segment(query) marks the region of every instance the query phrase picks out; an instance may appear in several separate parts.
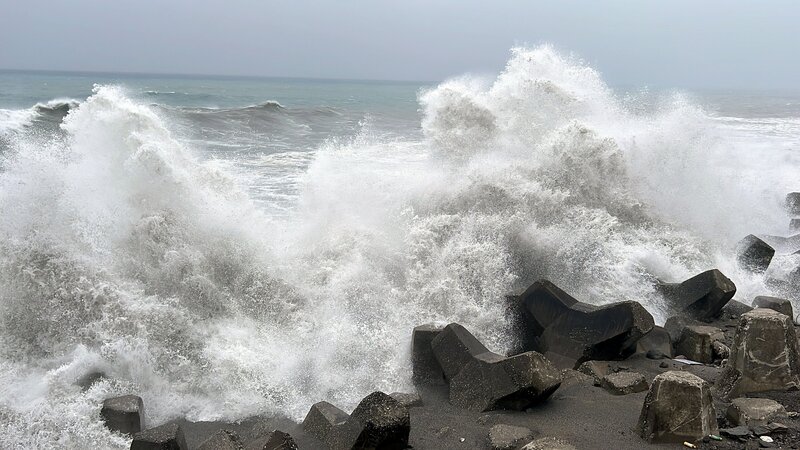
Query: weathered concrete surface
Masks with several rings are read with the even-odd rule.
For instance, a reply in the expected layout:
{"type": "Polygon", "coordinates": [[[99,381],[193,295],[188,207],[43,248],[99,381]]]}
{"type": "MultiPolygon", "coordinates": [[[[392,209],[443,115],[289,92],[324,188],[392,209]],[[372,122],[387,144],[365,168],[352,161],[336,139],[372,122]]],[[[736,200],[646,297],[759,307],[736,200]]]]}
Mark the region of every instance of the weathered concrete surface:
{"type": "Polygon", "coordinates": [[[640,435],[649,442],[673,442],[694,441],[710,434],[717,434],[718,430],[716,416],[711,393],[710,385],[700,378],[687,372],[671,371],[655,377],[643,405],[638,425],[640,435]]]}
{"type": "Polygon", "coordinates": [[[509,409],[522,410],[543,401],[553,393],[560,385],[560,372],[543,355],[532,351],[508,357],[504,357],[490,351],[465,329],[461,325],[453,323],[448,325],[432,342],[433,351],[449,382],[450,399],[452,404],[464,408],[477,411],[496,409],[509,409]]]}
{"type": "Polygon", "coordinates": [[[717,386],[723,396],[729,398],[746,393],[774,390],[783,390],[800,387],[800,351],[794,325],[789,317],[769,309],[757,308],[740,317],[730,357],[717,386]]]}
{"type": "Polygon", "coordinates": [[[727,409],[726,416],[732,425],[737,426],[743,425],[750,427],[761,425],[765,425],[771,422],[786,420],[788,416],[787,412],[783,405],[774,400],[762,398],[738,398],[733,400],[729,408],[727,409]]]}

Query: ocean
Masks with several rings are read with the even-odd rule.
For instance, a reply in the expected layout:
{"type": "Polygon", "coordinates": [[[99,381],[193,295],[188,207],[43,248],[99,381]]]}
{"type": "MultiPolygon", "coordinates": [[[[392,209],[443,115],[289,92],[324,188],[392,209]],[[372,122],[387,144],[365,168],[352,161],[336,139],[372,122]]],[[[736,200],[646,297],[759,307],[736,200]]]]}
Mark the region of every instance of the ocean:
{"type": "Polygon", "coordinates": [[[597,70],[547,47],[517,48],[496,77],[458,75],[446,81],[423,83],[0,71],[0,434],[3,448],[128,448],[130,441],[106,430],[97,413],[104,398],[133,392],[143,397],[150,425],[178,418],[233,421],[257,415],[283,414],[300,421],[312,404],[325,399],[349,411],[369,392],[411,390],[409,350],[412,327],[429,322],[460,322],[497,353],[514,346],[503,298],[545,277],[586,303],[638,300],[663,324],[666,312],[655,281],[680,281],[709,268],[718,268],[737,284],[737,300],[749,304],[755,295],[783,295],[765,282],[797,266],[799,255],[779,254],[766,274],[751,274],[736,265],[735,246],[746,234],[790,236],[785,195],[800,188],[800,91],[696,90],[609,86],[597,70]],[[106,376],[84,391],[78,381],[98,371],[106,376]]]}

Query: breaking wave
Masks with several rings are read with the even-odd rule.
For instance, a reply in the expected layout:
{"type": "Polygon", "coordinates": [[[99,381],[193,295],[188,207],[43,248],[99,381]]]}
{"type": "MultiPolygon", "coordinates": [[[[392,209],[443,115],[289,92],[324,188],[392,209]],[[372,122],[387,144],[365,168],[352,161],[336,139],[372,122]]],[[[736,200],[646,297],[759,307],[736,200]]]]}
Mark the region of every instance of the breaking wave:
{"type": "Polygon", "coordinates": [[[506,68],[494,81],[461,77],[420,93],[424,138],[384,140],[365,127],[354,140],[330,140],[318,149],[304,174],[292,215],[273,215],[240,189],[236,176],[196,157],[189,145],[174,135],[159,109],[131,101],[119,87],[102,86],[65,116],[61,128],[66,137],[41,146],[19,139],[3,157],[0,179],[0,385],[0,432],[12,446],[124,448],[130,442],[105,430],[97,415],[103,397],[136,392],[144,398],[150,424],[184,416],[191,420],[238,419],[258,414],[282,413],[301,419],[310,405],[323,399],[350,408],[371,391],[409,389],[411,328],[428,321],[459,321],[497,352],[513,345],[505,320],[504,295],[544,276],[588,303],[639,300],[661,321],[665,318],[652,282],[657,278],[673,281],[716,266],[736,281],[742,301],[768,291],[760,277],[740,272],[731,255],[735,241],[753,231],[784,233],[780,200],[794,181],[776,164],[786,154],[752,153],[752,148],[726,138],[726,128],[679,94],[645,114],[616,97],[595,70],[548,47],[514,49],[506,68]],[[83,392],[76,381],[95,371],[107,376],[83,392]]]}

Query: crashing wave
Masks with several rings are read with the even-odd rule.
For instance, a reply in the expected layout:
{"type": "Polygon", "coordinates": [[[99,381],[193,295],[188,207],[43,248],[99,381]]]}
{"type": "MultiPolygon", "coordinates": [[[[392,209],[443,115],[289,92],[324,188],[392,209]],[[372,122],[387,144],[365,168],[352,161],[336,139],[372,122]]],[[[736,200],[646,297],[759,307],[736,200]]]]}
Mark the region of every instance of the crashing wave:
{"type": "MultiPolygon", "coordinates": [[[[229,174],[197,160],[154,109],[131,100],[118,87],[102,86],[63,119],[65,138],[44,146],[29,145],[4,164],[0,179],[0,380],[0,434],[31,447],[122,448],[129,443],[106,431],[96,415],[103,397],[135,391],[144,398],[153,425],[179,416],[193,420],[238,419],[257,414],[284,413],[300,419],[312,404],[323,399],[349,408],[373,390],[397,391],[409,387],[408,346],[413,326],[428,321],[458,321],[496,352],[513,345],[505,320],[504,294],[546,276],[582,300],[596,304],[637,299],[663,321],[653,279],[677,280],[714,266],[734,278],[744,294],[769,292],[759,279],[740,272],[727,250],[744,229],[762,228],[780,216],[778,202],[740,177],[730,159],[737,151],[702,110],[678,97],[651,114],[640,114],[619,101],[594,70],[547,47],[515,49],[504,71],[494,80],[455,79],[420,94],[424,139],[376,140],[367,130],[349,142],[331,140],[318,151],[305,175],[295,213],[276,218],[257,208],[229,174]],[[96,370],[108,376],[83,392],[74,382],[96,370]],[[751,209],[746,215],[731,210],[732,199],[751,209]]],[[[281,109],[270,102],[250,108],[281,109]]]]}

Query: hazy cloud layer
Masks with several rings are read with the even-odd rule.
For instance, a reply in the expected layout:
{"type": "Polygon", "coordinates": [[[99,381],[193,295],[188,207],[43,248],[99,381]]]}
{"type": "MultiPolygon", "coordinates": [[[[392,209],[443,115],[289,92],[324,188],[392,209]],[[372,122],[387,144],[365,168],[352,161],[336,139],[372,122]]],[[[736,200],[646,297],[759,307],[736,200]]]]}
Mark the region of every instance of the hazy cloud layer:
{"type": "Polygon", "coordinates": [[[765,2],[720,0],[632,1],[413,0],[395,1],[359,0],[294,0],[272,1],[240,0],[0,0],[0,68],[286,76],[339,78],[437,80],[463,72],[499,71],[512,45],[550,42],[562,49],[573,51],[600,69],[612,84],[696,87],[800,87],[800,3],[795,0],[765,2]]]}

